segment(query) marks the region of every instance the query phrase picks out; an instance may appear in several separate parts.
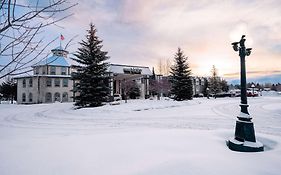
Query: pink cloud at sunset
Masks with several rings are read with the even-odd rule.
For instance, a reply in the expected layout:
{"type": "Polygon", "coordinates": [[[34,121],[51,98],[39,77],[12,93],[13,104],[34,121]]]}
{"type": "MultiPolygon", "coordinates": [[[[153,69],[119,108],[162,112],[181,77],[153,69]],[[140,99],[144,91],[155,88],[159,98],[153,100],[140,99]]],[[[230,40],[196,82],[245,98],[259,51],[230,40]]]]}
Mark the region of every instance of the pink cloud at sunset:
{"type": "Polygon", "coordinates": [[[168,59],[172,60],[177,48],[181,47],[189,60],[194,75],[209,76],[212,65],[216,66],[221,76],[232,78],[238,77],[240,63],[238,54],[233,51],[231,46],[231,42],[238,41],[243,33],[247,35],[246,47],[253,47],[253,51],[251,56],[247,58],[247,70],[250,76],[264,75],[270,73],[275,73],[281,70],[281,12],[280,10],[281,2],[276,0],[260,1],[244,1],[240,0],[218,1],[214,0],[210,1],[203,0],[193,1],[180,0],[176,1],[168,0],[106,0],[86,1],[78,1],[79,5],[72,9],[73,16],[59,23],[64,28],[56,27],[50,28],[49,35],[63,32],[67,39],[79,34],[74,43],[69,49],[73,53],[79,45],[78,42],[83,39],[90,22],[94,23],[98,29],[98,36],[103,40],[104,48],[109,54],[113,63],[140,65],[152,67],[157,67],[160,58],[164,60],[168,59]]]}

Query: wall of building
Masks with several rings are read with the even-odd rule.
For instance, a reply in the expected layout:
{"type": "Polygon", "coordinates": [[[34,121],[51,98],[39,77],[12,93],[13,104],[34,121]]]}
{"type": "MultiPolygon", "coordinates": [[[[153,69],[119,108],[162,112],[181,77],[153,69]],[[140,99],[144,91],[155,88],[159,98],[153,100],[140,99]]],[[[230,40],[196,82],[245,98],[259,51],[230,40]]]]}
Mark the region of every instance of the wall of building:
{"type": "Polygon", "coordinates": [[[63,79],[65,79],[65,78],[44,77],[41,77],[41,81],[40,92],[40,99],[41,99],[40,103],[53,102],[55,102],[54,94],[57,93],[61,94],[60,95],[60,99],[56,101],[70,102],[73,101],[71,97],[73,96],[73,92],[70,91],[73,89],[73,81],[69,79],[71,78],[67,78],[66,79],[68,79],[68,85],[67,87],[63,87],[63,79]],[[51,93],[52,100],[51,101],[47,101],[46,96],[47,93],[51,93]],[[58,87],[55,86],[55,79],[59,79],[60,81],[60,86],[58,87]],[[67,99],[68,100],[63,100],[62,96],[64,92],[68,94],[67,99]],[[48,78],[51,79],[51,83],[52,82],[50,87],[47,86],[47,80],[48,78]]]}
{"type": "Polygon", "coordinates": [[[64,98],[64,102],[69,102],[73,101],[71,97],[73,95],[71,91],[73,87],[73,81],[71,81],[69,76],[68,78],[39,76],[37,76],[33,77],[21,78],[17,79],[18,84],[17,89],[18,95],[17,99],[18,103],[45,103],[46,101],[46,93],[51,93],[52,100],[48,102],[55,102],[54,93],[59,93],[61,98],[57,101],[63,101],[63,93],[67,93],[67,98],[64,98]],[[59,79],[60,81],[60,85],[59,87],[55,87],[55,79],[59,79]],[[51,79],[52,84],[49,88],[46,83],[48,78],[51,79]],[[63,87],[63,79],[68,79],[67,87],[63,87]],[[23,102],[22,95],[24,92],[26,95],[26,100],[24,101],[23,102]],[[33,83],[31,88],[29,85],[29,79],[33,79],[32,80],[33,83]],[[32,101],[29,101],[29,94],[32,93],[32,101]],[[26,87],[23,87],[23,82],[25,78],[26,82],[26,87]]]}
{"type": "Polygon", "coordinates": [[[27,78],[17,79],[18,86],[17,87],[17,102],[20,103],[36,103],[38,98],[38,78],[36,77],[31,77],[27,78]],[[30,87],[29,82],[30,79],[32,79],[32,87],[30,87]],[[31,93],[32,95],[32,99],[30,102],[29,98],[29,94],[31,93]],[[25,94],[27,100],[23,101],[23,94],[25,94]],[[24,88],[23,83],[24,79],[26,81],[26,85],[24,88]]]}

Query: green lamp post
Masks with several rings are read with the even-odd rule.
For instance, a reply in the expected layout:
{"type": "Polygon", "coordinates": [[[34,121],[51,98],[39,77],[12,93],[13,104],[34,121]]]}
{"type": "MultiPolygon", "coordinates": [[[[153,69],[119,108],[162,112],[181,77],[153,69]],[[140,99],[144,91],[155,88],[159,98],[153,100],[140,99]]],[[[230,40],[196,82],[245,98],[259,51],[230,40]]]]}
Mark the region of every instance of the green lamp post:
{"type": "Polygon", "coordinates": [[[241,110],[239,116],[238,114],[236,123],[235,132],[235,136],[234,138],[227,141],[227,145],[230,149],[234,151],[247,152],[257,152],[265,150],[263,144],[257,141],[255,136],[254,125],[252,121],[250,120],[252,119],[248,111],[247,97],[246,78],[246,74],[245,57],[250,55],[251,53],[252,48],[246,48],[245,45],[245,35],[243,35],[240,40],[241,41],[232,43],[232,44],[234,51],[239,51],[240,60],[241,68],[240,76],[241,82],[241,102],[240,106],[241,110]]]}

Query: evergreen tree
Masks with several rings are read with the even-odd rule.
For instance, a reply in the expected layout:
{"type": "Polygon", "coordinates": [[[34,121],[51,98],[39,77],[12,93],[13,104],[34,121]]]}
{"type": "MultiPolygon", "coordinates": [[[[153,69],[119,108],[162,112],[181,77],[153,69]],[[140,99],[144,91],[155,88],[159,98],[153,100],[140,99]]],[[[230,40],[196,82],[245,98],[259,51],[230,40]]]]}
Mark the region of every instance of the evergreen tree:
{"type": "Polygon", "coordinates": [[[17,85],[14,81],[10,80],[9,80],[5,82],[2,82],[1,86],[0,84],[0,93],[3,99],[4,97],[6,100],[10,100],[12,104],[13,102],[17,97],[17,85]]]}
{"type": "Polygon", "coordinates": [[[140,97],[140,89],[136,82],[134,81],[132,81],[132,85],[129,90],[129,95],[130,99],[135,99],[139,97],[140,97]]]}
{"type": "Polygon", "coordinates": [[[152,69],[152,74],[149,78],[149,87],[150,95],[154,96],[155,95],[157,94],[157,86],[158,84],[156,78],[156,73],[155,75],[154,66],[152,69]]]}
{"type": "Polygon", "coordinates": [[[81,107],[94,107],[101,106],[104,101],[108,98],[110,90],[109,85],[109,77],[107,73],[107,69],[110,63],[105,62],[109,57],[107,56],[107,52],[101,51],[102,45],[101,46],[102,41],[95,35],[97,31],[95,27],[91,22],[89,31],[86,36],[86,40],[82,40],[79,44],[81,45],[76,54],[73,54],[77,57],[72,59],[79,63],[78,69],[76,73],[73,73],[72,78],[76,83],[75,84],[74,92],[77,94],[75,98],[75,105],[81,107]]]}
{"type": "Polygon", "coordinates": [[[178,101],[187,100],[188,100],[192,99],[193,91],[192,80],[191,75],[191,71],[187,61],[187,57],[183,54],[183,52],[179,47],[178,50],[174,58],[174,64],[171,68],[171,94],[174,95],[174,99],[178,101]]]}
{"type": "Polygon", "coordinates": [[[216,94],[220,92],[221,92],[221,85],[220,81],[221,81],[219,77],[218,76],[217,70],[215,66],[213,65],[211,72],[212,75],[209,80],[209,85],[210,93],[213,93],[216,98],[216,94]]]}
{"type": "Polygon", "coordinates": [[[220,81],[221,90],[224,92],[228,92],[229,90],[229,86],[226,80],[224,80],[224,79],[220,81]]]}

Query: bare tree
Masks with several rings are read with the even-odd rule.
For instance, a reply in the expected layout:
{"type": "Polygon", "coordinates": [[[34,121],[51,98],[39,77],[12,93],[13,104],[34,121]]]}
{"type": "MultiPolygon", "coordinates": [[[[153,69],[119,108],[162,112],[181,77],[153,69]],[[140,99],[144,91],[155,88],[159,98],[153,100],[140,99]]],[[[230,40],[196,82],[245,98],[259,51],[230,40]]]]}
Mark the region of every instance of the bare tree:
{"type": "Polygon", "coordinates": [[[1,0],[0,23],[0,79],[9,75],[18,75],[30,71],[29,67],[35,64],[40,60],[44,59],[42,56],[45,50],[50,44],[58,38],[51,40],[40,37],[40,33],[44,32],[43,29],[48,26],[52,25],[68,17],[73,14],[62,13],[76,5],[65,0],[56,0],[40,1],[38,0],[28,4],[23,1],[18,2],[17,0],[1,0]]]}
{"type": "Polygon", "coordinates": [[[159,59],[158,63],[157,67],[158,65],[158,74],[162,75],[163,73],[163,67],[164,69],[162,59],[159,59]]]}
{"type": "Polygon", "coordinates": [[[159,59],[157,67],[158,69],[158,74],[162,75],[167,76],[171,73],[170,72],[171,63],[169,59],[163,60],[164,59],[159,59]]]}
{"type": "Polygon", "coordinates": [[[172,71],[170,69],[171,65],[171,61],[168,59],[166,59],[165,68],[164,76],[165,74],[166,76],[170,75],[170,71],[172,71]]]}

